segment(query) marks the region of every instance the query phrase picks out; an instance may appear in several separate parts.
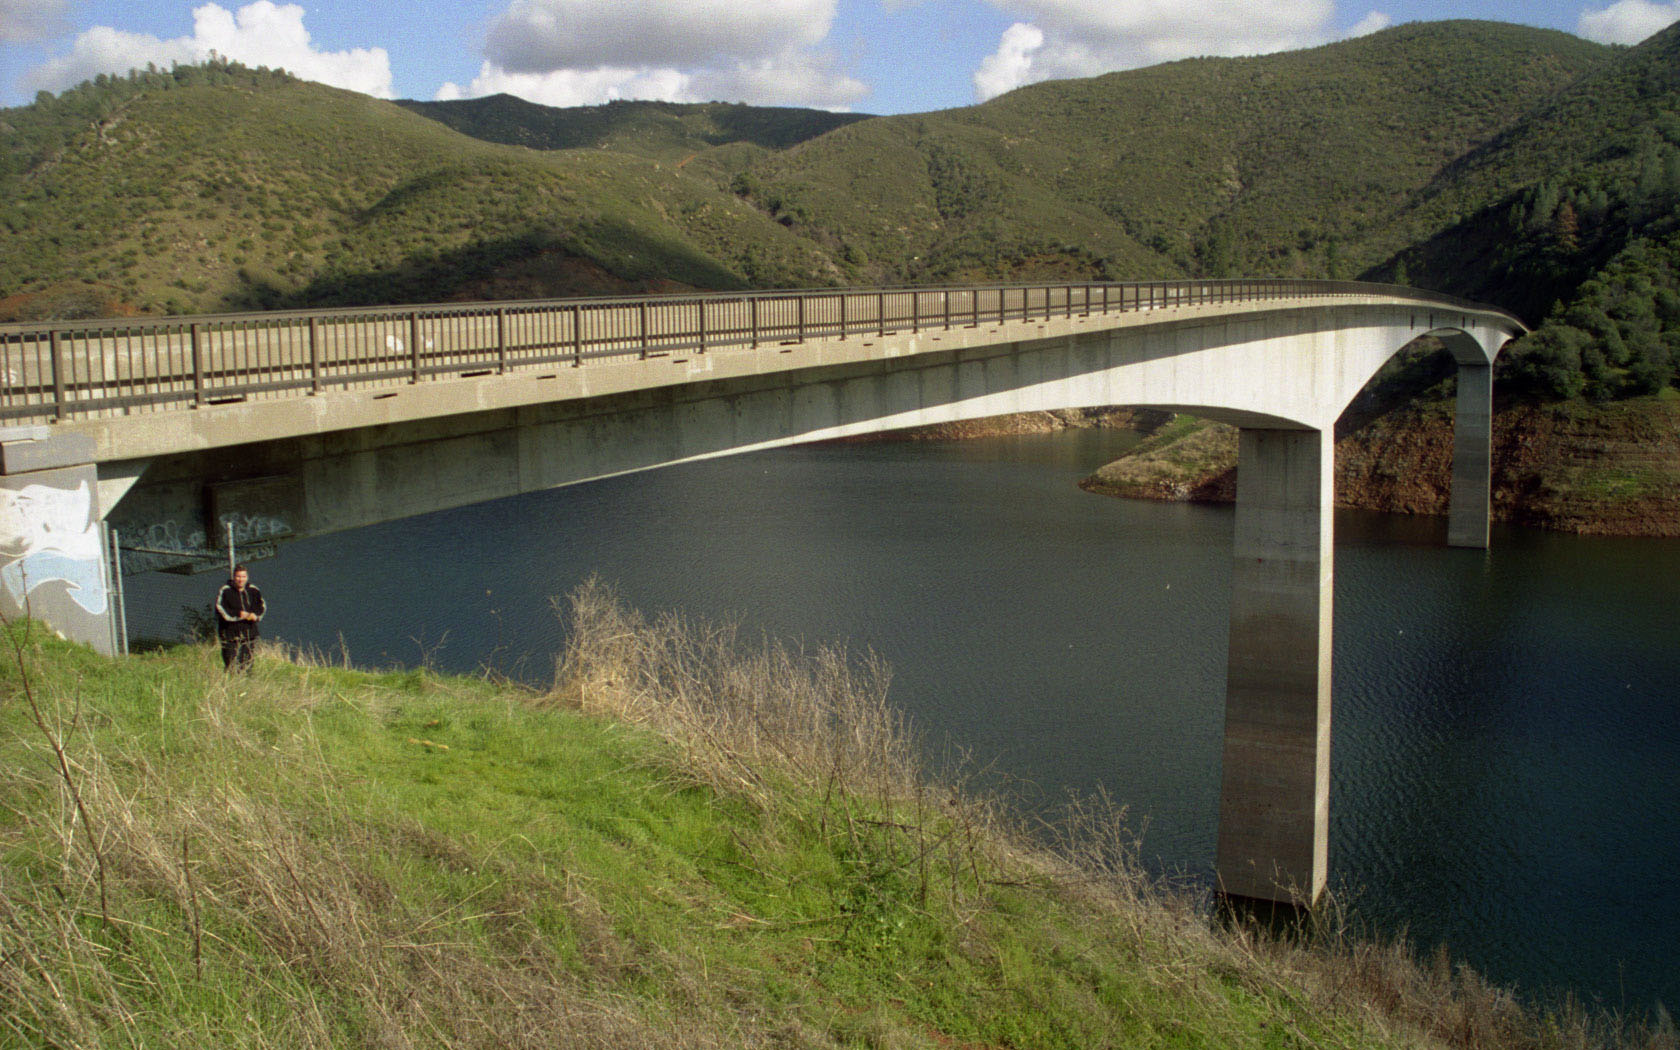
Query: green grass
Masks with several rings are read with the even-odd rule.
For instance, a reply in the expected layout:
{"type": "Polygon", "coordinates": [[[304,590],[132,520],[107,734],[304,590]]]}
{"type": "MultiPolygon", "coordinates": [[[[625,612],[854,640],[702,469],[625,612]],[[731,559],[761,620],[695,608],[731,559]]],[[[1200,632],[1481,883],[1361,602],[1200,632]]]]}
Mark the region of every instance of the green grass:
{"type": "Polygon", "coordinates": [[[419,671],[368,673],[261,653],[253,676],[228,678],[206,645],[110,661],[52,639],[39,625],[10,625],[0,693],[0,993],[0,1046],[372,1046],[1213,1047],[1576,1046],[1596,1028],[1575,1016],[1561,1030],[1462,984],[1433,985],[1393,949],[1342,951],[1351,968],[1328,980],[1326,958],[1210,926],[1191,902],[1162,893],[1135,874],[1113,809],[1089,804],[1061,838],[1027,844],[985,802],[918,776],[876,668],[838,654],[744,648],[719,627],[644,622],[597,589],[585,589],[554,694],[419,671]],[[1372,1006],[1373,988],[1406,1008],[1372,1006]]]}

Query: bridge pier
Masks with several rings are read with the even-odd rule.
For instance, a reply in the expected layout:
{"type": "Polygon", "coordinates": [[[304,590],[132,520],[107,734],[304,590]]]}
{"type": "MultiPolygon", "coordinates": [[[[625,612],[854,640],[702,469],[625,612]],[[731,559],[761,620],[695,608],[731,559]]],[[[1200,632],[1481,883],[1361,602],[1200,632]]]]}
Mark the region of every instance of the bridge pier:
{"type": "Polygon", "coordinates": [[[1448,540],[1450,546],[1483,549],[1489,548],[1489,526],[1491,511],[1492,392],[1493,370],[1489,365],[1461,362],[1458,366],[1452,490],[1450,498],[1448,540]]]}
{"type": "Polygon", "coordinates": [[[1221,802],[1217,862],[1221,890],[1226,896],[1305,904],[1315,903],[1327,883],[1331,705],[1333,437],[1332,431],[1242,429],[1240,433],[1221,802]]]}
{"type": "Polygon", "coordinates": [[[78,435],[53,433],[51,427],[0,428],[0,611],[9,621],[26,616],[46,622],[70,640],[83,642],[108,655],[117,651],[93,440],[78,435]]]}

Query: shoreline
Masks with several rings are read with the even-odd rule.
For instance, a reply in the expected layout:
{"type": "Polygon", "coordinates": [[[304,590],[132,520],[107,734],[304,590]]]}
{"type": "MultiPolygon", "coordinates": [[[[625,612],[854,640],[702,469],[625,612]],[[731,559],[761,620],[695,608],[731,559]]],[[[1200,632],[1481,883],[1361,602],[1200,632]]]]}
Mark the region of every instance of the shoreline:
{"type": "MultiPolygon", "coordinates": [[[[1581,402],[1496,404],[1492,487],[1493,521],[1580,535],[1638,538],[1680,538],[1680,397],[1657,396],[1603,404],[1581,402]]],[[[962,440],[1089,428],[1132,429],[1143,438],[1138,448],[1079,480],[1078,487],[1093,494],[1169,502],[1230,503],[1235,499],[1236,429],[1224,425],[1153,410],[1102,408],[1028,413],[907,430],[851,441],[962,440]]],[[[1337,430],[1335,491],[1337,507],[1415,515],[1446,515],[1450,500],[1453,434],[1452,401],[1435,390],[1427,397],[1376,415],[1355,428],[1337,430]]]]}

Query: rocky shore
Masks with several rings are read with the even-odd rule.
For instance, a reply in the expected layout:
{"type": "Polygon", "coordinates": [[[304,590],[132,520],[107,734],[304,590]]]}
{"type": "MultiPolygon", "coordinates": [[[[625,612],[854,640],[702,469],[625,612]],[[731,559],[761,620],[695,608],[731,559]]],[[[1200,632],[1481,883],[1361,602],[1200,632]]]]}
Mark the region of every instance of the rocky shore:
{"type": "MultiPolygon", "coordinates": [[[[1495,520],[1587,535],[1680,537],[1680,398],[1662,397],[1610,403],[1503,404],[1496,409],[1493,472],[1493,512],[1495,520]]],[[[1453,434],[1452,402],[1439,396],[1397,408],[1337,436],[1336,505],[1394,513],[1446,514],[1450,495],[1453,434]]],[[[1087,491],[1136,498],[1222,502],[1235,498],[1236,431],[1228,426],[1180,417],[1125,457],[1107,465],[1080,482],[1087,491]]]]}
{"type": "MultiPolygon", "coordinates": [[[[1507,403],[1496,407],[1493,473],[1494,520],[1586,535],[1680,537],[1680,397],[1662,396],[1617,402],[1507,403]]],[[[957,440],[1094,427],[1134,428],[1145,438],[1136,449],[1080,481],[1081,488],[1100,494],[1167,501],[1230,502],[1235,498],[1236,429],[1191,417],[1143,409],[1102,408],[1027,413],[927,427],[854,440],[957,440]]],[[[1387,411],[1364,410],[1356,403],[1337,430],[1336,505],[1392,513],[1445,515],[1450,497],[1454,408],[1447,383],[1387,411]]]]}

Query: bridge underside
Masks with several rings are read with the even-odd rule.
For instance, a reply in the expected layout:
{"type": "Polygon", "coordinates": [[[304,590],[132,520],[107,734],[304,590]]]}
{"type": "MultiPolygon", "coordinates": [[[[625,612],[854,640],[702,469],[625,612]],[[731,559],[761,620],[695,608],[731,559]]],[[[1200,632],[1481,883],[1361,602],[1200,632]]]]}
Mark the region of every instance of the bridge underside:
{"type": "MultiPolygon", "coordinates": [[[[121,535],[127,571],[179,567],[221,547],[229,526],[240,549],[672,464],[795,443],[1034,410],[1124,405],[1185,411],[1241,427],[1219,871],[1228,894],[1278,900],[1315,900],[1326,884],[1329,770],[1333,424],[1350,400],[1395,352],[1423,334],[1443,334],[1461,367],[1451,543],[1486,546],[1492,360],[1510,330],[1489,319],[1466,316],[1445,323],[1404,305],[1375,303],[1271,310],[1239,316],[1201,315],[1108,327],[1067,322],[1008,326],[963,337],[921,335],[794,351],[778,348],[690,360],[595,366],[547,376],[474,379],[473,410],[446,414],[415,410],[433,391],[340,394],[363,422],[349,429],[273,428],[277,414],[324,411],[321,407],[232,406],[202,410],[206,430],[234,436],[197,451],[169,451],[101,463],[90,521],[103,516],[121,535]],[[650,382],[629,373],[665,369],[666,381],[650,382]],[[767,354],[777,354],[776,369],[751,365],[767,354]]],[[[167,428],[194,411],[156,416],[167,428]]],[[[0,478],[20,490],[26,474],[0,478]]]]}

